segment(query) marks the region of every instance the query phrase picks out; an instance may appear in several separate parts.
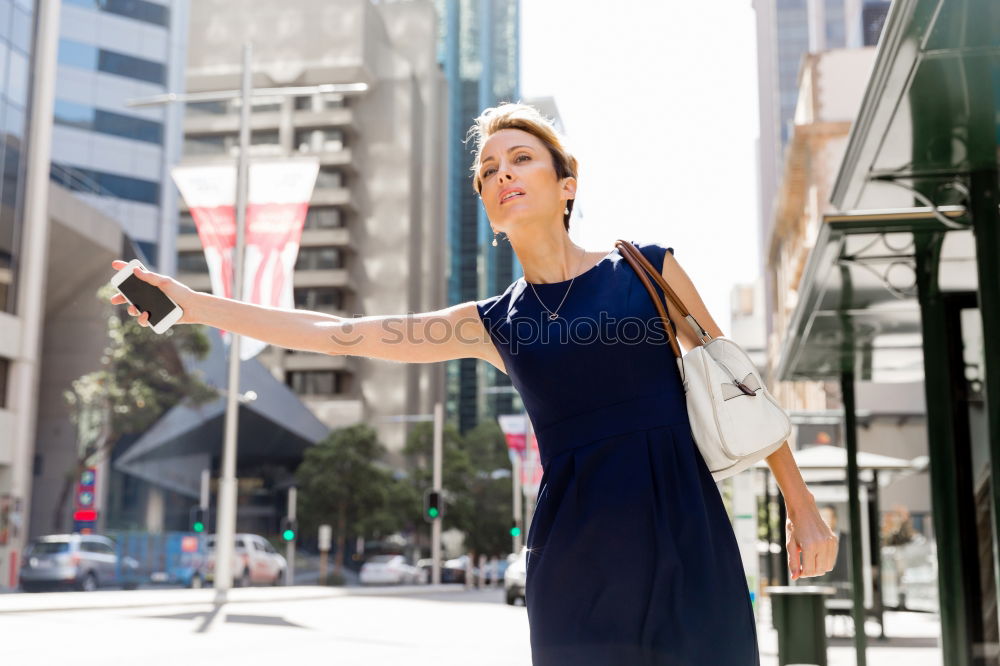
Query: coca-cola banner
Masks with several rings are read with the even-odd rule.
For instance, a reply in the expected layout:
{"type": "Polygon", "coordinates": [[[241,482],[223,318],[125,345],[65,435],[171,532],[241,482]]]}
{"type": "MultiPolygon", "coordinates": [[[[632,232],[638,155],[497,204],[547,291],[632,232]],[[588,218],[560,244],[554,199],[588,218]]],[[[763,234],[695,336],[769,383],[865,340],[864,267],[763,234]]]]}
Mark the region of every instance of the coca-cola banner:
{"type": "MultiPolygon", "coordinates": [[[[249,169],[249,178],[242,301],[271,307],[294,308],[293,277],[303,226],[319,167],[317,158],[297,158],[278,161],[253,162],[249,169]]],[[[172,168],[172,175],[191,212],[204,250],[213,292],[217,296],[233,298],[234,249],[236,244],[235,209],[236,165],[182,166],[172,168]]],[[[240,358],[245,361],[260,352],[268,344],[245,336],[241,338],[240,358]]],[[[227,343],[230,336],[223,330],[227,343]]]]}

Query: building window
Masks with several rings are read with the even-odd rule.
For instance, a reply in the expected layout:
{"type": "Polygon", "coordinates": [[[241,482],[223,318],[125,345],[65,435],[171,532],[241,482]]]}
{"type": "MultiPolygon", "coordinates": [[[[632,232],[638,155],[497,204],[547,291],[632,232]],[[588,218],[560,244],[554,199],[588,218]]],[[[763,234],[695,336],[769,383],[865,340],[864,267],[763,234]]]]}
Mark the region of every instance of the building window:
{"type": "Polygon", "coordinates": [[[342,131],[335,129],[297,129],[295,133],[293,142],[299,152],[330,152],[343,150],[345,146],[344,135],[342,131]]]}
{"type": "Polygon", "coordinates": [[[151,241],[135,241],[135,243],[145,259],[144,263],[148,269],[155,271],[157,270],[158,255],[158,243],[151,241]]]}
{"type": "Polygon", "coordinates": [[[345,186],[343,173],[339,168],[324,166],[319,169],[315,186],[318,188],[339,188],[345,186]]]}
{"type": "MultiPolygon", "coordinates": [[[[186,155],[196,156],[205,155],[237,155],[239,146],[239,135],[235,133],[222,133],[218,134],[194,134],[186,135],[184,141],[184,151],[186,155]]],[[[262,146],[280,147],[280,139],[278,130],[256,130],[251,132],[250,141],[251,147],[262,146]]]]}
{"type": "Polygon", "coordinates": [[[177,269],[178,273],[208,273],[208,266],[203,250],[189,251],[179,252],[177,258],[177,269]]]}
{"type": "Polygon", "coordinates": [[[131,116],[111,112],[63,100],[55,100],[54,120],[58,124],[125,138],[161,145],[163,138],[163,129],[161,123],[131,116]]]}
{"type": "Polygon", "coordinates": [[[301,96],[295,97],[294,106],[295,110],[312,111],[318,111],[326,109],[343,108],[347,106],[345,99],[342,95],[334,94],[311,96],[301,96]]]}
{"type": "Polygon", "coordinates": [[[342,289],[335,287],[311,287],[307,288],[294,288],[294,299],[296,309],[310,310],[324,312],[343,309],[344,295],[342,289]]]}
{"type": "Polygon", "coordinates": [[[10,371],[10,360],[6,358],[0,357],[0,408],[7,409],[7,395],[8,379],[10,371]]]}
{"type": "Polygon", "coordinates": [[[223,115],[229,112],[227,101],[217,100],[215,101],[187,102],[185,106],[185,111],[186,115],[196,116],[211,115],[223,115]]]}
{"type": "Polygon", "coordinates": [[[344,226],[341,211],[335,207],[309,207],[304,224],[304,229],[322,229],[339,228],[344,226]]]}
{"type": "Polygon", "coordinates": [[[183,212],[179,214],[178,225],[179,233],[197,234],[197,229],[196,224],[190,212],[183,212]]]}
{"type": "Polygon", "coordinates": [[[890,6],[890,2],[884,1],[877,1],[875,2],[866,2],[863,7],[862,13],[863,33],[864,46],[877,46],[888,12],[890,6]]]}
{"type": "Polygon", "coordinates": [[[94,71],[98,71],[161,85],[165,85],[166,75],[165,64],[100,48],[71,40],[61,39],[59,45],[58,62],[64,65],[94,71]]]}
{"type": "Polygon", "coordinates": [[[64,4],[103,11],[109,13],[114,14],[164,27],[169,27],[169,10],[166,6],[144,0],[63,0],[64,4]]]}
{"type": "Polygon", "coordinates": [[[158,205],[160,196],[160,183],[101,171],[59,164],[52,162],[51,180],[72,190],[105,196],[111,196],[137,202],[158,205]]]}
{"type": "Polygon", "coordinates": [[[339,371],[329,370],[307,370],[303,371],[286,371],[286,384],[299,395],[323,395],[332,396],[346,392],[347,384],[345,374],[339,371]]]}
{"type": "Polygon", "coordinates": [[[295,267],[295,270],[316,270],[335,269],[342,268],[342,253],[338,247],[301,247],[299,252],[295,267]]]}
{"type": "Polygon", "coordinates": [[[184,153],[191,156],[212,155],[218,155],[227,154],[230,148],[235,145],[234,137],[229,134],[201,134],[197,135],[186,135],[184,141],[184,153]]]}

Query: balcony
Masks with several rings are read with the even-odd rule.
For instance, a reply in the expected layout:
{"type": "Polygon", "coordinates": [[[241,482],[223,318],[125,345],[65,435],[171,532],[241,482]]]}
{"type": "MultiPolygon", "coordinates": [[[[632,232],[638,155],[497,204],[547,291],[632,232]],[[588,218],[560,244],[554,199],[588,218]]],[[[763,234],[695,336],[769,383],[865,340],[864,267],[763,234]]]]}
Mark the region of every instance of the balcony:
{"type": "MultiPolygon", "coordinates": [[[[348,287],[349,283],[348,269],[338,269],[296,270],[293,278],[295,287],[323,287],[327,286],[348,287]]],[[[208,273],[189,273],[185,272],[178,274],[176,279],[196,291],[212,292],[211,281],[208,273]]]]}
{"type": "Polygon", "coordinates": [[[349,108],[328,108],[321,110],[296,110],[293,115],[293,124],[296,129],[305,128],[318,128],[331,127],[353,133],[357,133],[357,128],[353,110],[349,108]]]}

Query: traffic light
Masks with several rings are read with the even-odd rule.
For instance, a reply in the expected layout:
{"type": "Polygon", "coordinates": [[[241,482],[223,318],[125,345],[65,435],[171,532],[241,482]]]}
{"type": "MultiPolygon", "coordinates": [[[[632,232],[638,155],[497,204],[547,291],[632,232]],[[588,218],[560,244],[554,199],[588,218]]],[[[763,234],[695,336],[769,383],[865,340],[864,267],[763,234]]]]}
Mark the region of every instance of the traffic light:
{"type": "Polygon", "coordinates": [[[515,519],[512,524],[510,531],[510,535],[513,537],[517,537],[521,535],[521,527],[515,519]]]}
{"type": "Polygon", "coordinates": [[[424,519],[428,522],[432,522],[443,517],[443,504],[441,491],[431,489],[427,489],[424,495],[424,519]]]}
{"type": "Polygon", "coordinates": [[[282,540],[286,542],[291,542],[295,540],[297,535],[297,521],[286,517],[281,520],[280,530],[279,530],[282,540]]]}
{"type": "Polygon", "coordinates": [[[193,507],[190,511],[190,515],[189,524],[192,531],[196,533],[202,533],[206,530],[207,524],[207,509],[200,507],[193,507]]]}

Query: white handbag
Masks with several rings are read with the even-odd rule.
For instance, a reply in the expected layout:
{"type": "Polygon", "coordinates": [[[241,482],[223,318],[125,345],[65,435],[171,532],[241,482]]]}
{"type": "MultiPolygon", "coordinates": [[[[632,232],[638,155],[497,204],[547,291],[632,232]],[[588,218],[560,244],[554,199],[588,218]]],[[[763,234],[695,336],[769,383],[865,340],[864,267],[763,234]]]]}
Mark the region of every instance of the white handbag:
{"type": "Polygon", "coordinates": [[[766,388],[756,367],[743,349],[734,341],[725,337],[712,338],[698,323],[660,273],[632,243],[618,240],[615,246],[636,272],[649,293],[661,317],[681,373],[693,438],[716,482],[734,475],[773,453],[786,441],[791,431],[791,419],[766,388]],[[670,319],[665,304],[649,280],[651,276],[695,332],[702,344],[682,355],[676,337],[676,328],[670,319]]]}

